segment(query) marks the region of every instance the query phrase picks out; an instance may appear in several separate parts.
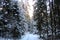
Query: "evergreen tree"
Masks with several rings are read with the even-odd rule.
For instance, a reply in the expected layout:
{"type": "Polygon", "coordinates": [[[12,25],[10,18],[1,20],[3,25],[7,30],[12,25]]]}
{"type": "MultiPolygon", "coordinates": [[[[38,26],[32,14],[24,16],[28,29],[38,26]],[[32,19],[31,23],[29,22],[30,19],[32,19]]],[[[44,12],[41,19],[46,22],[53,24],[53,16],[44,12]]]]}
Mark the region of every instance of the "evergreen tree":
{"type": "Polygon", "coordinates": [[[47,26],[46,22],[46,18],[47,14],[46,11],[47,7],[46,9],[46,3],[45,5],[43,0],[38,0],[37,5],[35,8],[36,8],[35,11],[36,11],[34,15],[36,16],[34,17],[37,22],[37,29],[39,30],[40,38],[42,33],[43,27],[44,29],[46,25],[47,26]]]}
{"type": "MultiPolygon", "coordinates": [[[[17,2],[16,2],[12,4],[11,5],[11,0],[4,0],[3,3],[3,8],[0,13],[2,13],[0,15],[2,15],[1,19],[2,18],[1,20],[0,18],[0,25],[1,23],[0,28],[1,26],[3,30],[0,31],[2,31],[2,35],[6,37],[6,35],[9,37],[9,35],[13,36],[10,34],[9,34],[12,30],[14,27],[15,26],[17,26],[20,20],[19,17],[19,13],[18,9],[19,11],[17,4],[17,2]],[[7,31],[8,32],[8,36],[7,33],[7,31]],[[4,33],[5,35],[3,35],[4,33]]],[[[17,35],[14,37],[18,36],[20,35],[17,35]]],[[[14,28],[14,30],[15,30],[15,29],[14,28]]],[[[13,33],[12,32],[12,34],[13,34],[13,33]]],[[[16,33],[15,32],[15,34],[16,34],[16,33]]]]}

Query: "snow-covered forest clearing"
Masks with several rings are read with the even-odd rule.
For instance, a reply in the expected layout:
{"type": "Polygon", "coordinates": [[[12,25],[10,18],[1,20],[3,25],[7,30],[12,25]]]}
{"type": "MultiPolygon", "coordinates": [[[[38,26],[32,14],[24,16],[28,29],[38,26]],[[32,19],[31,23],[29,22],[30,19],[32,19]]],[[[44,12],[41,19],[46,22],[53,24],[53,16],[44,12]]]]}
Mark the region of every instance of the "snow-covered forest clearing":
{"type": "Polygon", "coordinates": [[[60,40],[60,1],[58,0],[0,0],[0,40],[60,40]]]}

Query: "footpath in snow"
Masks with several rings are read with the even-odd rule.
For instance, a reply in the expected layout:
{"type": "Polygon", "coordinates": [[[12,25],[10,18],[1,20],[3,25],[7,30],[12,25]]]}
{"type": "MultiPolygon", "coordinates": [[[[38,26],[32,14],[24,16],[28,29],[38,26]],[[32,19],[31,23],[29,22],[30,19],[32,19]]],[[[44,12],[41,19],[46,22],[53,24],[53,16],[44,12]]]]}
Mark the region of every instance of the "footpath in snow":
{"type": "Polygon", "coordinates": [[[34,34],[30,34],[28,31],[28,33],[24,33],[26,34],[22,36],[21,40],[39,40],[39,35],[34,34]]]}

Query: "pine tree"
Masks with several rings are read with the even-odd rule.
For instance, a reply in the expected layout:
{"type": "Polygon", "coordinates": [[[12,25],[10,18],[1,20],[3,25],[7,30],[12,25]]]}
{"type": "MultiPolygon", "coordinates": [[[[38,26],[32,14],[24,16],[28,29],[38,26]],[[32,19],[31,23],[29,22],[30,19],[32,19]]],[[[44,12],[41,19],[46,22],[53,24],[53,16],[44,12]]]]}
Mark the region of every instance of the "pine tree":
{"type": "MultiPolygon", "coordinates": [[[[1,14],[0,15],[2,15],[1,19],[2,18],[1,20],[0,18],[0,25],[1,23],[0,27],[1,26],[3,30],[0,31],[2,31],[2,35],[6,37],[7,36],[9,37],[10,34],[9,34],[12,30],[14,27],[14,26],[18,26],[19,20],[20,22],[19,17],[19,13],[18,9],[19,11],[17,4],[17,2],[16,2],[13,4],[11,4],[11,0],[4,0],[2,6],[3,4],[3,8],[1,12],[0,11],[1,14]],[[8,35],[7,34],[8,31],[8,35]],[[6,35],[3,35],[4,34],[6,35]]],[[[18,34],[17,36],[19,36],[18,34]]],[[[13,33],[12,32],[12,34],[13,34],[13,33]]],[[[11,34],[11,36],[12,36],[12,35],[11,34]]]]}
{"type": "Polygon", "coordinates": [[[46,37],[43,36],[46,36],[47,36],[48,39],[48,32],[49,30],[48,31],[49,25],[49,21],[48,23],[49,19],[48,20],[49,17],[47,12],[47,8],[46,1],[44,0],[38,0],[37,6],[35,7],[36,9],[35,10],[36,13],[33,15],[35,15],[35,19],[37,22],[37,28],[39,31],[40,37],[43,37],[41,38],[46,39],[46,37]],[[40,35],[44,35],[42,36],[40,35]],[[38,8],[36,8],[36,7],[37,7],[38,8]],[[47,34],[47,35],[46,35],[46,34],[47,34]]]}

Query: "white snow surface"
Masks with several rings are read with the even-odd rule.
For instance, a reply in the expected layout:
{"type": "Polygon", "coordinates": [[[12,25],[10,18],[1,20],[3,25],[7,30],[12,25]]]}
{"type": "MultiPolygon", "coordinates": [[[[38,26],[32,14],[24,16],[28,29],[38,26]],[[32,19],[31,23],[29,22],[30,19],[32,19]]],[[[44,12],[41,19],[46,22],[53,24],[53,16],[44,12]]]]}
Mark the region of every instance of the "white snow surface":
{"type": "MultiPolygon", "coordinates": [[[[30,33],[28,32],[26,32],[25,35],[22,36],[21,39],[16,39],[19,40],[42,40],[44,39],[39,39],[39,35],[30,33]]],[[[15,40],[13,39],[7,39],[9,38],[5,39],[6,38],[0,38],[0,40],[15,40]]]]}
{"type": "Polygon", "coordinates": [[[26,34],[22,36],[21,40],[41,40],[43,39],[39,39],[39,35],[35,34],[32,34],[28,32],[26,33],[24,33],[26,34]]]}

